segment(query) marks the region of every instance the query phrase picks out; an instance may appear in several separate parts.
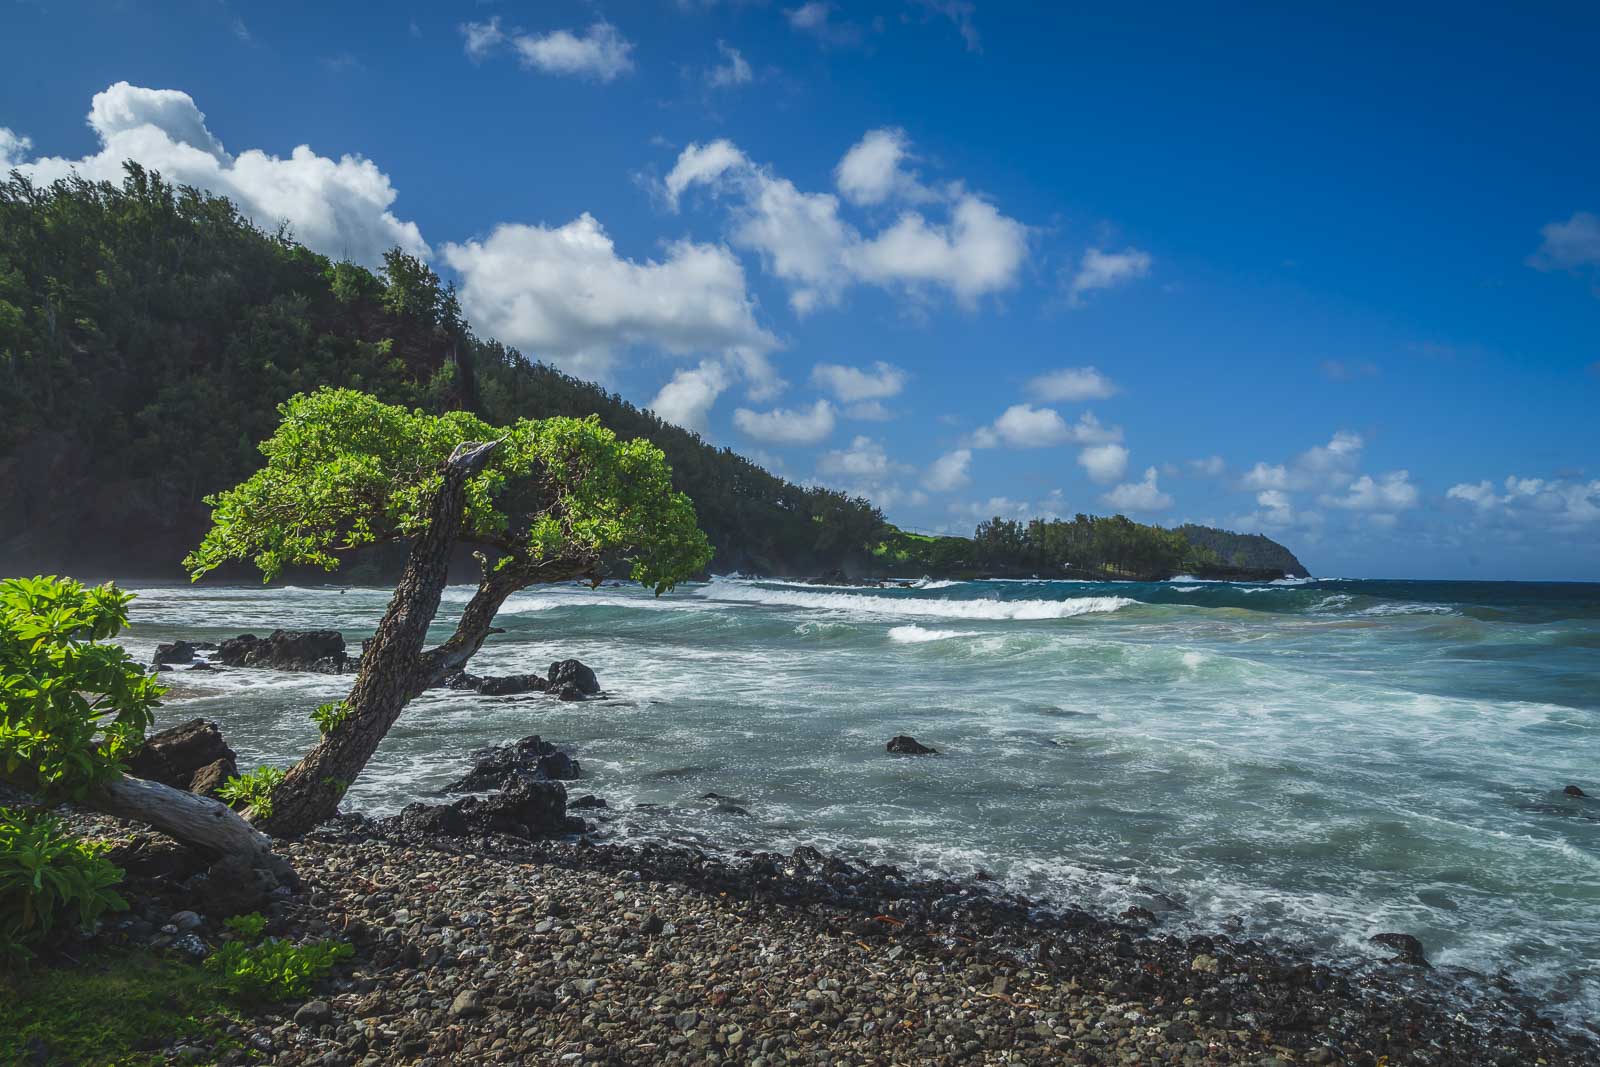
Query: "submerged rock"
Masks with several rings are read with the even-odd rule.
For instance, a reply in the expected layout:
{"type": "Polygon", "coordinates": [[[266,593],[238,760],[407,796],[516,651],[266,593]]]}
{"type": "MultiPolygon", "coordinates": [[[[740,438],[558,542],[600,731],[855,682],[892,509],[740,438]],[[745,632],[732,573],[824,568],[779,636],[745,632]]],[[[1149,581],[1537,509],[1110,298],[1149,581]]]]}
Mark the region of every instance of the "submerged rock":
{"type": "Polygon", "coordinates": [[[348,656],[343,636],[335,630],[295,631],[278,629],[263,639],[247,633],[221,643],[216,658],[225,665],[333,674],[343,673],[353,668],[356,661],[348,656]]]}
{"type": "Polygon", "coordinates": [[[515,695],[533,691],[543,692],[549,685],[545,678],[535,673],[501,676],[477,676],[464,671],[455,671],[445,677],[441,685],[446,688],[463,691],[470,691],[490,696],[515,695]]]}
{"type": "Polygon", "coordinates": [[[195,719],[150,736],[128,762],[129,774],[175,788],[209,795],[228,778],[237,775],[236,754],[225,742],[218,724],[205,719],[195,719]]]}
{"type": "Polygon", "coordinates": [[[1565,795],[1576,798],[1584,798],[1588,796],[1580,787],[1574,784],[1568,784],[1563,791],[1565,795]]]}
{"type": "Polygon", "coordinates": [[[1429,967],[1422,943],[1413,935],[1395,932],[1384,932],[1369,937],[1368,942],[1395,950],[1396,954],[1390,962],[1401,962],[1424,967],[1429,967]]]}
{"type": "Polygon", "coordinates": [[[199,652],[216,650],[218,645],[206,643],[193,643],[182,640],[172,642],[159,644],[152,658],[152,665],[158,667],[170,664],[189,664],[195,660],[199,652]]]}
{"type": "Polygon", "coordinates": [[[915,755],[937,754],[937,750],[931,747],[925,746],[909,735],[898,735],[890,740],[886,746],[886,752],[893,754],[915,755]]]}

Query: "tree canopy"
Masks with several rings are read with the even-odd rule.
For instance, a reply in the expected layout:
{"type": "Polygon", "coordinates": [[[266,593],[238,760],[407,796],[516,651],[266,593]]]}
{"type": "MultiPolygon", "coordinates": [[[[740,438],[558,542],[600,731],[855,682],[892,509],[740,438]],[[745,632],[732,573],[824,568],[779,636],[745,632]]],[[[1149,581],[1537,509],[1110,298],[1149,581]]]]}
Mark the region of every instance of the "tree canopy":
{"type": "Polygon", "coordinates": [[[465,504],[454,540],[494,550],[502,567],[514,562],[528,569],[530,583],[593,568],[609,557],[626,558],[632,578],[661,592],[703,567],[712,554],[687,495],[672,489],[671,472],[660,449],[644,439],[622,442],[595,418],[522,419],[498,428],[463,410],[436,415],[387,403],[350,389],[321,389],[283,402],[279,428],[259,446],[267,462],[240,484],[206,499],[213,509],[213,526],[184,564],[196,579],[229,559],[250,559],[269,581],[291,564],[337,568],[342,553],[367,545],[414,538],[427,529],[430,503],[442,484],[444,466],[454,450],[470,442],[494,444],[484,465],[465,482],[465,504]]]}

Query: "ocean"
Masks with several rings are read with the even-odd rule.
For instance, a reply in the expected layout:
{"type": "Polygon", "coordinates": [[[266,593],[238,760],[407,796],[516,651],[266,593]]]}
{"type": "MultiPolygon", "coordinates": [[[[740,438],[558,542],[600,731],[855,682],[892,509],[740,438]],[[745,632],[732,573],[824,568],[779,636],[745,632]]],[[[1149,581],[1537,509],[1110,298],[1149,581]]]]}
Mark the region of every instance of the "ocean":
{"type": "MultiPolygon", "coordinates": [[[[1600,1015],[1600,800],[1565,796],[1571,782],[1600,797],[1600,585],[1342,580],[1221,583],[940,582],[889,590],[721,578],[656,597],[637,589],[559,586],[514,596],[472,670],[483,675],[543,670],[551,661],[575,656],[594,668],[611,699],[581,703],[432,691],[411,704],[350,794],[347,806],[378,815],[437,795],[476,749],[538,732],[580,759],[585,779],[568,787],[609,800],[611,840],[663,839],[712,848],[788,849],[803,844],[932,873],[986,873],[1029,896],[1115,914],[1134,904],[1162,913],[1169,927],[1237,930],[1334,957],[1377,957],[1370,934],[1398,930],[1419,936],[1435,965],[1507,974],[1570,1020],[1600,1015]],[[883,745],[903,733],[940,750],[936,757],[889,757],[883,745]]],[[[276,628],[339,628],[355,650],[385,609],[388,590],[204,585],[138,588],[128,646],[144,660],[161,640],[213,640],[276,628]]],[[[163,676],[173,685],[160,724],[201,716],[217,719],[244,766],[291,763],[317,737],[308,712],[343,695],[351,678],[235,670],[163,676]]],[[[471,589],[451,587],[436,628],[442,638],[471,589]]]]}

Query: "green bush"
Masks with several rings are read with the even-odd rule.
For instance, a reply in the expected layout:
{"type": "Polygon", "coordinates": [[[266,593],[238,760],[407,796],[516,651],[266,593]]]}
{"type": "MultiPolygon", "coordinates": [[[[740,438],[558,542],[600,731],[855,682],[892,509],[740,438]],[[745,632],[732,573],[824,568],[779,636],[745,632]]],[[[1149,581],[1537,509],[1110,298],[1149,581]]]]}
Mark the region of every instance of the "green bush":
{"type": "Polygon", "coordinates": [[[127,606],[134,597],[110,584],[90,589],[75,581],[51,576],[0,581],[0,776],[48,799],[75,799],[123,772],[123,760],[139,747],[164,689],[122,647],[107,642],[127,625],[127,606]]]}
{"type": "Polygon", "coordinates": [[[216,792],[218,796],[234,807],[241,804],[254,810],[256,816],[263,818],[271,817],[272,809],[271,793],[287,774],[283,770],[267,766],[261,766],[244,775],[232,777],[216,792]]]}
{"type": "Polygon", "coordinates": [[[325,737],[331,733],[350,716],[351,710],[346,701],[322,704],[312,712],[311,718],[318,728],[320,734],[325,737]]]}
{"type": "Polygon", "coordinates": [[[337,961],[353,954],[353,948],[347,943],[327,941],[299,945],[281,939],[269,939],[257,945],[249,945],[244,941],[225,942],[205,962],[205,967],[218,975],[219,985],[232,995],[246,1001],[279,1001],[307,996],[316,981],[329,971],[337,961]]]}
{"type": "Polygon", "coordinates": [[[223,926],[238,938],[254,943],[260,939],[266,925],[266,918],[257,912],[237,915],[224,920],[223,926]]]}
{"type": "Polygon", "coordinates": [[[126,902],[110,888],[122,880],[123,872],[101,856],[106,846],[82,841],[65,831],[59,821],[45,813],[0,808],[0,963],[11,964],[32,958],[32,947],[45,939],[63,917],[70,917],[87,930],[104,911],[126,909],[126,902]]]}

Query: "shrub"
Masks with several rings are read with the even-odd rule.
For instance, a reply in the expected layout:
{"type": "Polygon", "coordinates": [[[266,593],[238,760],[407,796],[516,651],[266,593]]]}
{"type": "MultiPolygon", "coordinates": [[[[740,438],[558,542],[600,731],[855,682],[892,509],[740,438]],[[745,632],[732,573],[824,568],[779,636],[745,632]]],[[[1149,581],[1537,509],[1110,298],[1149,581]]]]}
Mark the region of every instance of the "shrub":
{"type": "Polygon", "coordinates": [[[259,940],[266,926],[266,918],[257,912],[237,915],[224,920],[224,927],[241,939],[252,943],[259,940]]]}
{"type": "Polygon", "coordinates": [[[31,947],[46,939],[61,918],[74,917],[81,928],[89,928],[104,911],[126,909],[126,902],[110,888],[122,880],[123,872],[101,856],[105,845],[83,842],[65,831],[60,822],[47,814],[0,808],[0,962],[16,963],[33,957],[31,947]]]}
{"type": "Polygon", "coordinates": [[[316,942],[299,945],[281,939],[270,939],[252,946],[243,941],[230,941],[219,947],[205,962],[205,967],[217,973],[220,986],[233,995],[247,1001],[280,1001],[309,995],[314,984],[339,960],[354,954],[350,944],[330,941],[316,942]]]}
{"type": "Polygon", "coordinates": [[[286,772],[280,769],[261,765],[248,774],[232,777],[219,789],[217,795],[231,805],[236,806],[242,804],[254,810],[257,816],[263,818],[270,817],[272,810],[271,794],[274,788],[284,779],[286,772]]]}
{"type": "Polygon", "coordinates": [[[351,709],[346,701],[322,704],[312,712],[311,719],[317,726],[320,734],[326,737],[349,717],[351,709]]]}
{"type": "Polygon", "coordinates": [[[123,760],[139,747],[164,689],[119,646],[105,642],[127,626],[127,607],[133,596],[110,584],[92,588],[58,576],[0,581],[0,775],[49,799],[80,799],[95,786],[111,780],[124,771],[123,760]]]}

